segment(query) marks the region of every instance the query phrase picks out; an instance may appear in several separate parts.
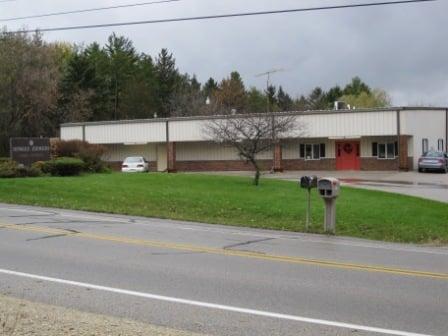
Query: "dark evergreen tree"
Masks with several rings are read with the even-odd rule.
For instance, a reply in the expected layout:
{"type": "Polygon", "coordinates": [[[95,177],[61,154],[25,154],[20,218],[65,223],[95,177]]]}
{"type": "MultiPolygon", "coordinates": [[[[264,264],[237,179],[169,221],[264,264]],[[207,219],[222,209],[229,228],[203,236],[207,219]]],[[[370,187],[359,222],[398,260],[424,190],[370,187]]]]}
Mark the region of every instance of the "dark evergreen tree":
{"type": "Polygon", "coordinates": [[[327,109],[328,107],[325,93],[320,87],[316,87],[310,94],[307,98],[307,109],[310,110],[320,110],[327,109]]]}
{"type": "Polygon", "coordinates": [[[293,101],[290,95],[283,90],[282,86],[280,86],[277,95],[277,102],[278,106],[281,111],[290,111],[293,107],[293,101]]]}
{"type": "Polygon", "coordinates": [[[357,76],[352,79],[351,83],[347,84],[343,91],[343,95],[352,95],[357,96],[364,92],[370,95],[371,91],[371,90],[369,86],[362,81],[358,76],[357,76]]]}
{"type": "Polygon", "coordinates": [[[213,78],[209,78],[203,87],[203,94],[210,99],[213,97],[214,93],[218,88],[218,84],[213,78]]]}
{"type": "Polygon", "coordinates": [[[341,88],[338,86],[333,86],[326,94],[327,108],[333,108],[334,104],[334,102],[338,101],[339,98],[343,96],[343,92],[341,88]]]}
{"type": "Polygon", "coordinates": [[[160,113],[158,114],[162,117],[169,117],[171,113],[171,109],[170,109],[172,97],[173,95],[180,76],[176,67],[175,60],[172,54],[169,53],[167,49],[162,49],[158,56],[156,64],[156,71],[158,83],[158,93],[160,113]]]}
{"type": "Polygon", "coordinates": [[[128,118],[128,117],[121,108],[120,104],[123,92],[127,84],[131,81],[137,70],[136,65],[139,59],[133,46],[133,42],[124,37],[115,35],[115,33],[108,38],[108,42],[105,47],[105,51],[109,59],[109,64],[108,73],[110,80],[110,90],[112,93],[112,109],[113,119],[128,118]]]}
{"type": "Polygon", "coordinates": [[[268,112],[273,112],[277,110],[277,90],[275,86],[271,85],[270,84],[267,88],[265,93],[267,97],[267,108],[268,112]]]}

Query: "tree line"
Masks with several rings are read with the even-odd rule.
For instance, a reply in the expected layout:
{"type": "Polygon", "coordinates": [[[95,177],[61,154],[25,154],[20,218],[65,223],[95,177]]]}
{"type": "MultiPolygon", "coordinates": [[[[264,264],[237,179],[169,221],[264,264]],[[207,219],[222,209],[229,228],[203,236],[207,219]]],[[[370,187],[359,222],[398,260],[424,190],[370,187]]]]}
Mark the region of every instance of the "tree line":
{"type": "Polygon", "coordinates": [[[10,33],[4,30],[0,33],[0,155],[8,154],[9,138],[15,136],[57,136],[60,123],[74,122],[201,115],[262,112],[268,111],[331,109],[335,100],[341,100],[358,107],[382,107],[390,104],[390,99],[385,91],[372,89],[357,76],[344,87],[335,86],[327,91],[317,87],[308,94],[297,97],[290,96],[282,87],[270,86],[263,90],[253,87],[246,87],[239,73],[234,71],[227,77],[219,81],[212,78],[201,84],[195,76],[181,72],[177,67],[175,57],[165,48],[155,57],[137,51],[130,39],[112,33],[104,45],[94,43],[84,46],[61,42],[51,43],[44,41],[41,34],[10,33]]]}

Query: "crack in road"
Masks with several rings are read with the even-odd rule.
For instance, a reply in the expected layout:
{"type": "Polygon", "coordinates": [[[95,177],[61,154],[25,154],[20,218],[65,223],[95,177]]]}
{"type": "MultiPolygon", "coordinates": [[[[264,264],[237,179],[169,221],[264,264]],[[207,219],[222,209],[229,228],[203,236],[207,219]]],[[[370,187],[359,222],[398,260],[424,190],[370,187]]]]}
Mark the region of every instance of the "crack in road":
{"type": "Polygon", "coordinates": [[[236,247],[246,246],[251,244],[268,241],[277,239],[275,238],[262,238],[264,239],[251,240],[239,243],[228,245],[223,247],[224,250],[232,249],[236,247]]]}
{"type": "Polygon", "coordinates": [[[34,241],[42,240],[51,238],[55,238],[64,237],[68,235],[69,234],[60,234],[56,235],[49,235],[41,237],[35,238],[31,238],[26,240],[27,242],[34,241]]]}
{"type": "Polygon", "coordinates": [[[67,231],[71,233],[78,234],[82,233],[81,232],[73,229],[70,229],[57,227],[56,229],[67,231]]]}
{"type": "Polygon", "coordinates": [[[67,233],[58,234],[42,236],[43,237],[32,238],[25,240],[28,242],[32,241],[45,240],[43,239],[57,238],[69,236],[69,235],[80,234],[81,232],[76,230],[63,228],[58,228],[56,229],[67,231],[67,233]]]}

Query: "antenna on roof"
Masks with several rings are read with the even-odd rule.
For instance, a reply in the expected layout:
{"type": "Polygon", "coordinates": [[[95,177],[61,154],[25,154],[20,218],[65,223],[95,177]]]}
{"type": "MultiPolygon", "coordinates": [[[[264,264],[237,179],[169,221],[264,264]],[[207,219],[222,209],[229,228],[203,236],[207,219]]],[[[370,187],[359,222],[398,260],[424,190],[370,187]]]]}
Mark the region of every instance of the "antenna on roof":
{"type": "Polygon", "coordinates": [[[272,69],[263,73],[261,73],[255,76],[256,77],[265,77],[267,78],[266,85],[267,105],[267,112],[270,112],[270,103],[268,93],[267,95],[270,85],[270,81],[271,75],[279,72],[283,72],[286,71],[286,70],[282,68],[277,68],[279,69],[272,69]]]}

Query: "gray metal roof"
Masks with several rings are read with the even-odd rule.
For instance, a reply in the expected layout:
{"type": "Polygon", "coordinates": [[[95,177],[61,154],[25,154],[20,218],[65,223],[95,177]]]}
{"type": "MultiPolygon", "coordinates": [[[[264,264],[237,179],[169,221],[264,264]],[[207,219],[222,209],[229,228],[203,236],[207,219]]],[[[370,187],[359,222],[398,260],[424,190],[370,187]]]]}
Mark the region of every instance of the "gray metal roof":
{"type": "Polygon", "coordinates": [[[287,116],[294,115],[304,115],[348,113],[367,113],[372,112],[393,111],[416,110],[420,111],[431,110],[448,110],[448,107],[430,107],[408,106],[400,106],[402,107],[378,108],[368,108],[336,110],[321,110],[299,111],[293,111],[270,113],[247,114],[225,115],[188,116],[188,117],[159,118],[143,119],[121,120],[105,121],[85,122],[65,123],[60,125],[60,127],[67,127],[97,125],[129,124],[138,123],[146,123],[191,120],[203,120],[236,117],[242,117],[262,115],[283,115],[287,116]]]}

